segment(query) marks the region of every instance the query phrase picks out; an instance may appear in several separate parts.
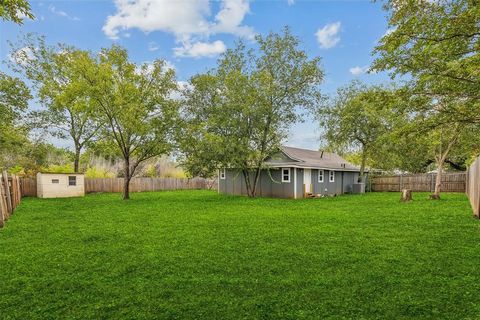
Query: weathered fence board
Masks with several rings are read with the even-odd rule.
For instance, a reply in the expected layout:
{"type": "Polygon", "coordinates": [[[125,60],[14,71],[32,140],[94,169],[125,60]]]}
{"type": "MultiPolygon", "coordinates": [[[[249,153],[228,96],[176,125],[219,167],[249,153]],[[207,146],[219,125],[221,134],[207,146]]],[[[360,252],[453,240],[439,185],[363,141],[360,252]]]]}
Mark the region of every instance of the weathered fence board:
{"type": "MultiPolygon", "coordinates": [[[[417,192],[433,192],[435,187],[436,172],[431,174],[402,175],[390,176],[383,176],[373,177],[371,183],[372,187],[372,191],[382,192],[383,191],[399,191],[403,189],[410,189],[417,192]]],[[[466,188],[466,174],[464,171],[459,173],[443,173],[441,182],[442,180],[441,190],[444,192],[465,192],[466,188]]]]}
{"type": "Polygon", "coordinates": [[[478,218],[480,218],[480,157],[478,157],[467,170],[467,174],[466,193],[469,199],[474,215],[478,218]]]}
{"type": "Polygon", "coordinates": [[[17,207],[21,200],[21,196],[20,183],[19,178],[14,175],[13,174],[10,178],[7,173],[3,172],[0,178],[0,227],[3,227],[5,223],[13,213],[14,209],[17,207]]]}
{"type": "MultiPolygon", "coordinates": [[[[192,189],[216,189],[216,179],[192,178],[193,179],[181,178],[145,178],[133,178],[130,183],[130,191],[133,192],[156,191],[169,190],[192,189]]],[[[105,192],[107,193],[116,192],[122,192],[123,188],[123,178],[85,178],[85,193],[105,192]]],[[[24,196],[31,196],[35,197],[37,195],[36,178],[21,178],[20,184],[21,186],[21,194],[24,196]]]]}
{"type": "MultiPolygon", "coordinates": [[[[156,191],[167,190],[192,189],[212,189],[212,180],[208,179],[198,178],[189,179],[183,178],[145,178],[141,177],[139,178],[133,178],[130,182],[130,191],[133,192],[156,191]]],[[[85,193],[100,192],[122,192],[124,182],[123,178],[85,178],[85,193]]]]}
{"type": "Polygon", "coordinates": [[[22,196],[29,196],[36,197],[37,195],[37,185],[36,178],[24,177],[25,178],[20,178],[20,180],[21,192],[22,196]]]}

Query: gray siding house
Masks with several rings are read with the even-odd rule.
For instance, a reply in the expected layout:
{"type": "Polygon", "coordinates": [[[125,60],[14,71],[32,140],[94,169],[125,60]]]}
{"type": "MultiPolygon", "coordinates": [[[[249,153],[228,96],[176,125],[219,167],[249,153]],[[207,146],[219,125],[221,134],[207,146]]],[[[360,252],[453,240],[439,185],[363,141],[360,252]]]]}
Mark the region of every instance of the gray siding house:
{"type": "MultiPolygon", "coordinates": [[[[262,170],[257,188],[257,195],[263,197],[294,198],[294,199],[322,195],[337,195],[347,193],[352,193],[357,189],[352,186],[357,183],[360,169],[336,154],[324,152],[283,146],[281,151],[267,160],[268,169],[262,170]]],[[[218,188],[219,193],[238,195],[247,195],[244,178],[240,170],[226,168],[219,171],[218,188]]]]}

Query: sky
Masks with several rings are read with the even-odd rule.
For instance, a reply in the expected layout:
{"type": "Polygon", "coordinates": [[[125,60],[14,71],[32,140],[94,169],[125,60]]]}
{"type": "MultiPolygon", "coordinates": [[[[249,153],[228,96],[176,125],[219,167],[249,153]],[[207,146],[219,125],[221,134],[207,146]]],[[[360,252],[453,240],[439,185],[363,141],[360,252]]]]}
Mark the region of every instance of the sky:
{"type": "MultiPolygon", "coordinates": [[[[10,59],[8,41],[16,41],[23,33],[34,32],[44,35],[49,44],[64,43],[96,52],[103,47],[119,44],[127,48],[132,61],[139,63],[150,62],[158,58],[164,59],[175,69],[178,81],[187,81],[194,74],[203,72],[215,66],[218,56],[227,49],[233,47],[239,38],[250,41],[255,34],[266,34],[271,31],[277,32],[287,25],[302,42],[301,47],[312,57],[321,56],[325,79],[321,87],[323,94],[333,95],[338,88],[347,84],[354,79],[359,79],[367,83],[385,83],[390,81],[386,73],[367,74],[368,67],[373,60],[372,51],[378,41],[388,30],[386,12],[382,10],[381,3],[368,1],[276,0],[220,0],[216,1],[202,0],[80,0],[76,1],[31,1],[35,20],[26,20],[22,26],[7,22],[0,22],[0,60],[10,59]]],[[[291,146],[318,149],[321,128],[308,114],[305,121],[293,127],[285,144],[291,146]]],[[[57,146],[70,147],[69,141],[53,141],[57,146]]],[[[32,101],[32,108],[38,108],[38,102],[32,101]]],[[[2,63],[2,72],[7,67],[2,63]]]]}

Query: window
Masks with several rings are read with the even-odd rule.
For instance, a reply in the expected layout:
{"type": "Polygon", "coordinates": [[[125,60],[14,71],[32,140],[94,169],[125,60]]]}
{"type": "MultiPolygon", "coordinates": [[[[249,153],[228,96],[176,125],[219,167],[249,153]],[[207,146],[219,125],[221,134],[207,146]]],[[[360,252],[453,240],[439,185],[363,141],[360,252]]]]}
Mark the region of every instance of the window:
{"type": "Polygon", "coordinates": [[[329,182],[334,182],[335,180],[335,172],[333,171],[329,171],[329,182]]]}
{"type": "Polygon", "coordinates": [[[288,182],[289,184],[290,180],[290,168],[282,168],[282,182],[288,182]]]}
{"type": "Polygon", "coordinates": [[[324,181],[324,170],[319,170],[318,175],[318,181],[319,183],[323,183],[324,181]]]}
{"type": "Polygon", "coordinates": [[[220,179],[225,179],[226,177],[226,172],[225,168],[224,168],[220,170],[220,179]]]}
{"type": "Polygon", "coordinates": [[[59,179],[52,179],[52,184],[58,184],[59,183],[59,179]]]}
{"type": "Polygon", "coordinates": [[[68,178],[69,182],[69,186],[76,186],[76,176],[69,176],[68,178]]]}

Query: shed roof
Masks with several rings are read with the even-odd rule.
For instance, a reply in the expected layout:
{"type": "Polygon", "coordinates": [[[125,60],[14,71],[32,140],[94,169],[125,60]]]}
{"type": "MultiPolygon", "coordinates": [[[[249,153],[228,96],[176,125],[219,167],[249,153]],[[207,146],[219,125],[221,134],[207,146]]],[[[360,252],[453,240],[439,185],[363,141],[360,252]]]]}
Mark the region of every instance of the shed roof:
{"type": "Polygon", "coordinates": [[[84,173],[67,172],[38,172],[39,174],[52,175],[63,175],[61,174],[66,175],[84,175],[84,173]]]}
{"type": "Polygon", "coordinates": [[[359,171],[359,167],[350,163],[336,153],[325,152],[285,146],[282,146],[282,152],[293,161],[271,162],[267,161],[271,166],[275,167],[290,166],[307,168],[331,169],[349,171],[359,171]]]}

